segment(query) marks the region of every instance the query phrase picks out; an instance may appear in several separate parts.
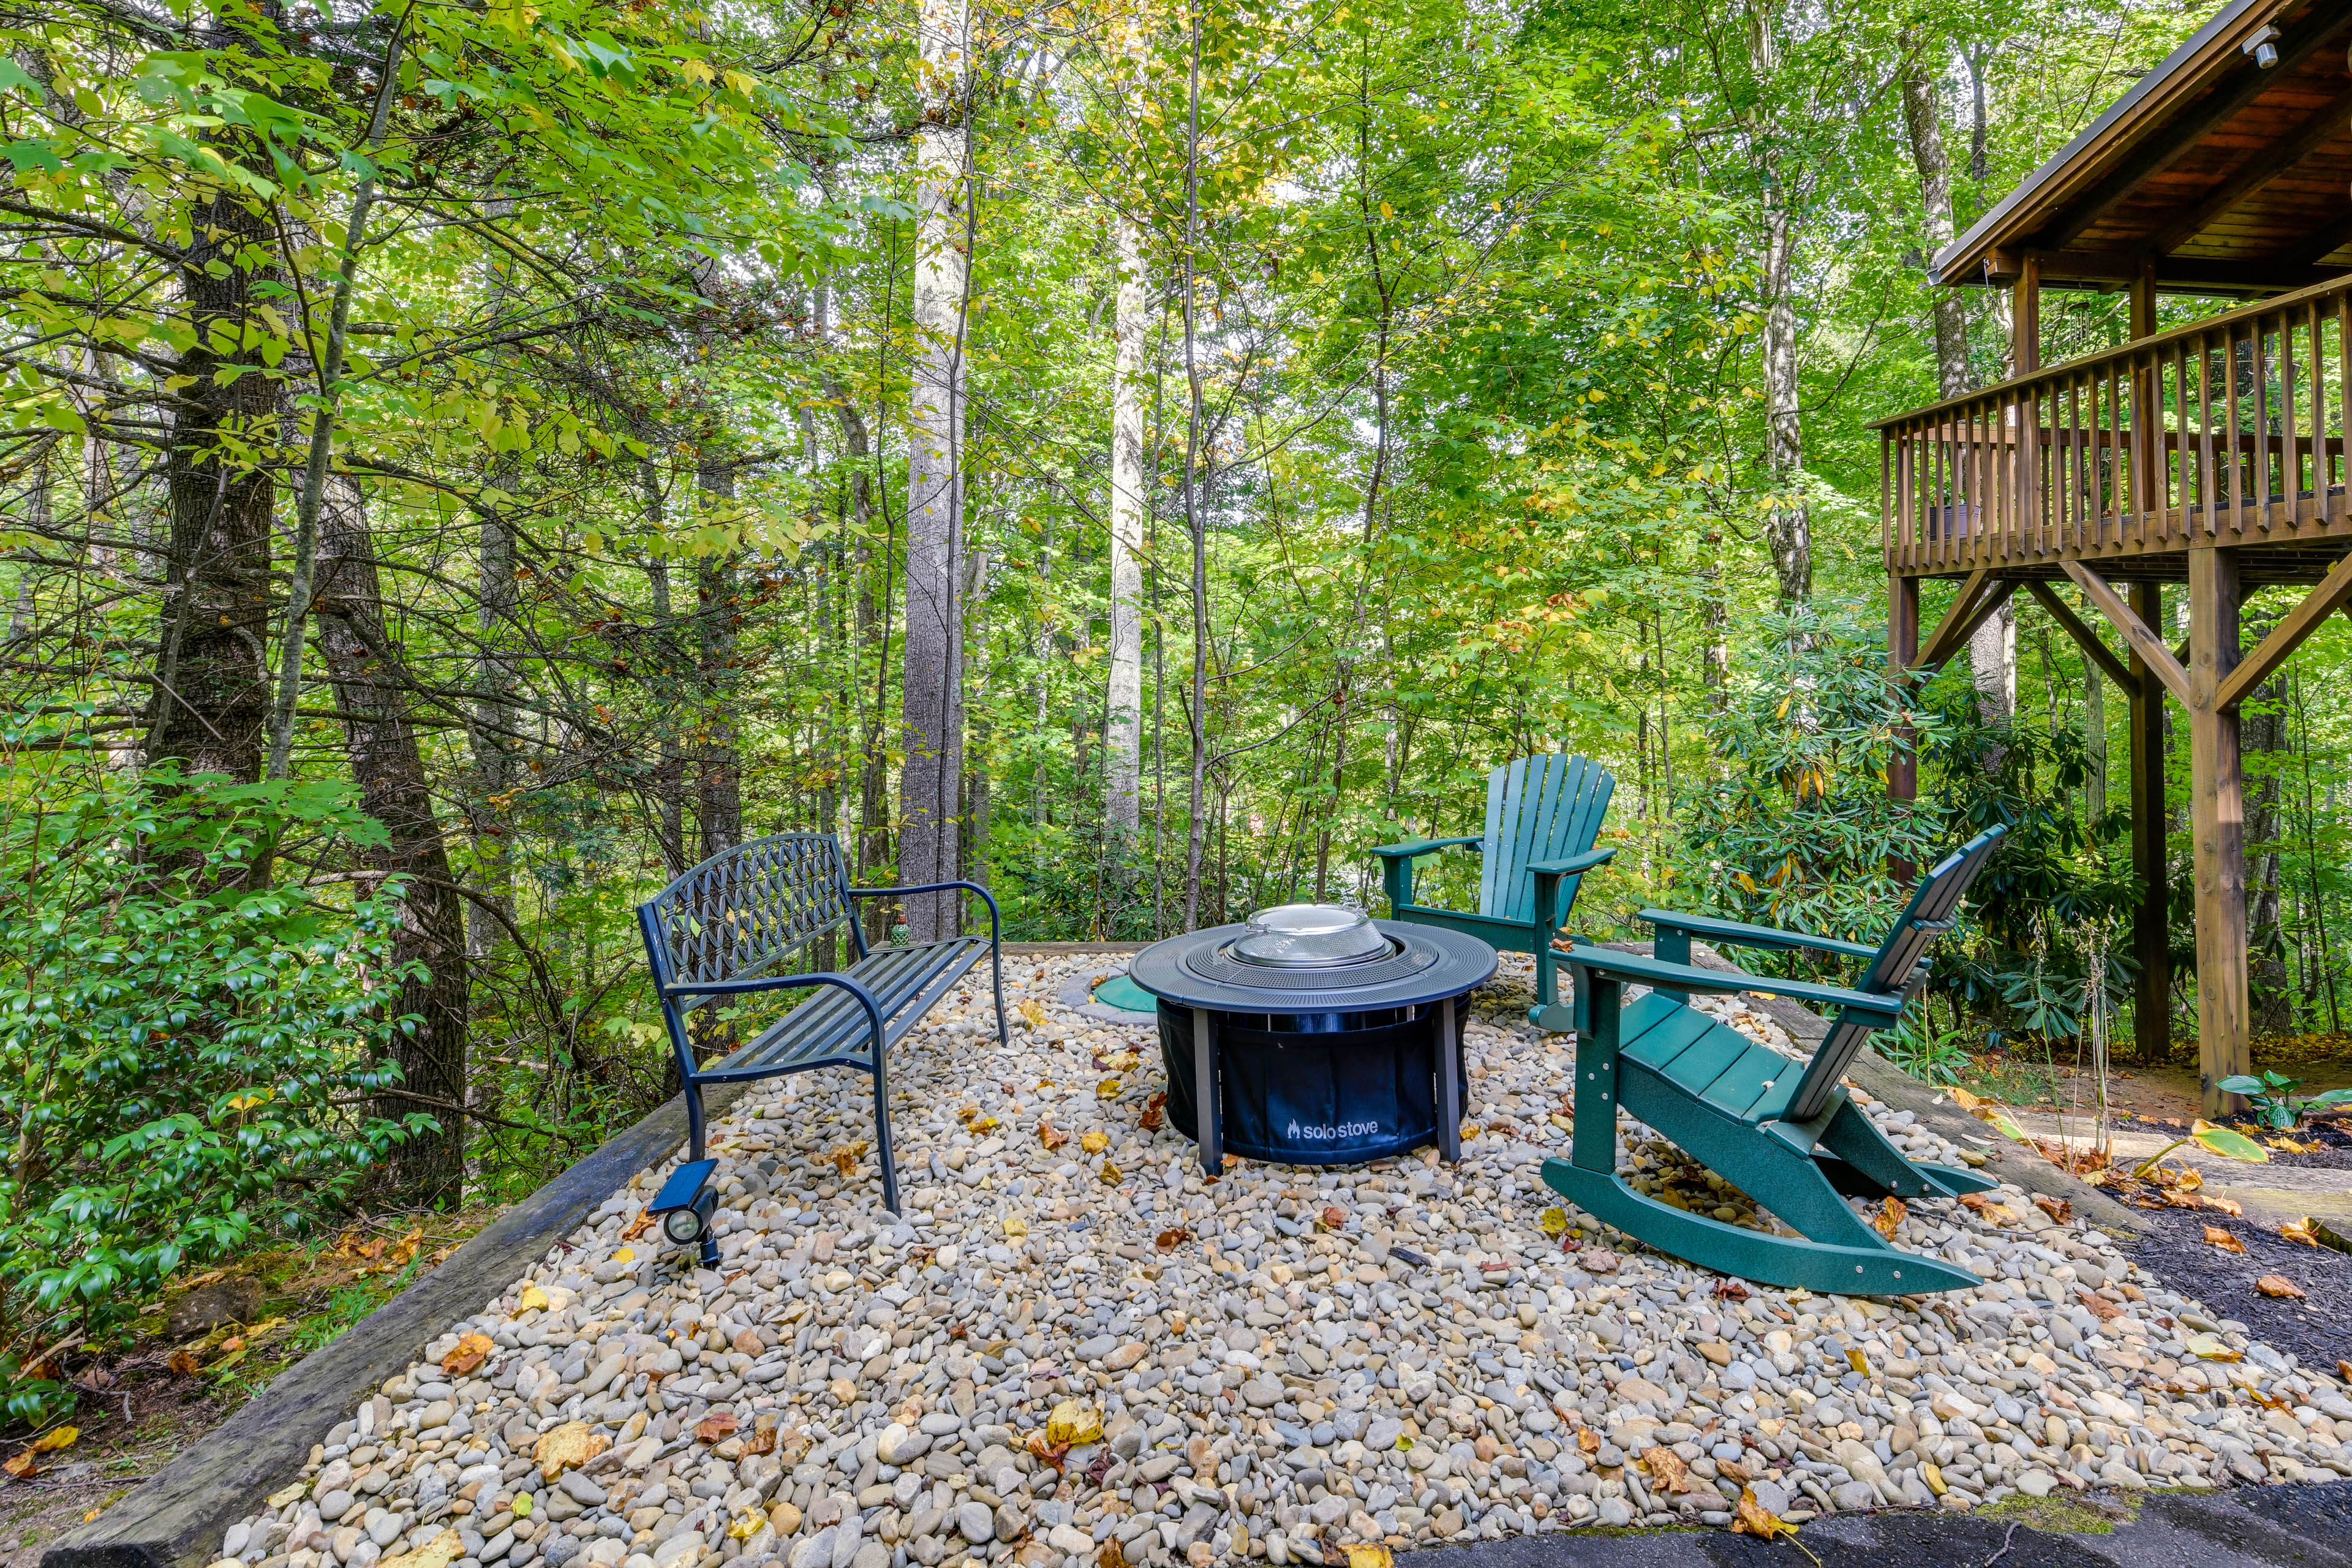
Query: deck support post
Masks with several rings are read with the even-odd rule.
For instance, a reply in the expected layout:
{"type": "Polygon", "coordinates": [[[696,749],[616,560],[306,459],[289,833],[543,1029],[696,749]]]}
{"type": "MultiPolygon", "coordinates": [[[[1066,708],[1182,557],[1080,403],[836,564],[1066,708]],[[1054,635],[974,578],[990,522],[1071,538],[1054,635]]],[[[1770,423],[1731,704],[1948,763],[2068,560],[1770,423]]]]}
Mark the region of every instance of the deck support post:
{"type": "MultiPolygon", "coordinates": [[[[1891,574],[1888,582],[1888,664],[1890,677],[1901,678],[1916,664],[1919,633],[1919,601],[1918,578],[1891,574]]],[[[1889,798],[1908,804],[1916,797],[1916,758],[1911,747],[1915,738],[1907,724],[1897,733],[1899,749],[1891,760],[1886,775],[1889,798]]],[[[1890,863],[1889,871],[1899,884],[1908,886],[1917,870],[1909,861],[1897,859],[1890,863]]]]}
{"type": "MultiPolygon", "coordinates": [[[[2137,1058],[2146,1064],[2163,1060],[2170,1049],[2170,979],[2166,796],[2165,686],[2136,652],[2131,658],[2132,684],[2127,689],[2132,858],[2140,890],[2133,922],[2133,948],[2137,969],[2135,984],[2134,1041],[2137,1058]]],[[[2130,584],[2130,608],[2146,626],[2163,626],[2162,585],[2152,581],[2130,584]]]]}
{"type": "Polygon", "coordinates": [[[2189,710],[2200,1085],[2204,1114],[2220,1116],[2242,1106],[2242,1100],[2217,1089],[2220,1079],[2251,1070],[2247,918],[2243,859],[2243,801],[2239,712],[2216,699],[2240,656],[2240,586],[2236,550],[2228,547],[2193,548],[2188,552],[2190,623],[2189,710]]]}
{"type": "MultiPolygon", "coordinates": [[[[2158,372],[2152,363],[2138,370],[2132,377],[2131,444],[2134,511],[2161,516],[2166,502],[2163,450],[2157,428],[2160,423],[2161,392],[2158,372]]],[[[2134,343],[2153,335],[2157,329],[2157,297],[2155,262],[2152,258],[2142,259],[2129,290],[2129,338],[2134,343]]]]}
{"type": "Polygon", "coordinates": [[[2029,250],[2021,255],[2012,289],[2012,376],[2024,376],[2041,369],[2040,342],[2041,258],[2029,250]]]}

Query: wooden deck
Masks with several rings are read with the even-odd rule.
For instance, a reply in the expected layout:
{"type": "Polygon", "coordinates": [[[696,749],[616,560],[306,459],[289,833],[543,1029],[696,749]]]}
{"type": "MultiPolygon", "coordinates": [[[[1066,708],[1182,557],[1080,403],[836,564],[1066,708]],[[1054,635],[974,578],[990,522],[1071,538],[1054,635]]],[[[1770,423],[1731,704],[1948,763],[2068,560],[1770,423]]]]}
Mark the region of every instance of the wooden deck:
{"type": "Polygon", "coordinates": [[[2321,582],[2352,544],[2352,467],[2346,446],[2352,417],[2352,279],[2340,279],[1881,421],[1883,542],[1888,573],[1897,577],[1967,577],[1983,570],[2014,582],[2063,578],[2067,562],[2087,563],[2106,578],[2186,582],[2189,551],[2232,547],[2244,585],[2321,582]]]}

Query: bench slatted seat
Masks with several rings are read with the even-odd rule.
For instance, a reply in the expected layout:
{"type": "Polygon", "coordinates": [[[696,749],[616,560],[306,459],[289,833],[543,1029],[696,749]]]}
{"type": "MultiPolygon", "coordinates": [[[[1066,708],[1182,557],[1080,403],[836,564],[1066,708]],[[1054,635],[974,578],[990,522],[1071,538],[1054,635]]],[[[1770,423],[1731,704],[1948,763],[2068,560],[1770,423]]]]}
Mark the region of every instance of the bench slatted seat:
{"type": "Polygon", "coordinates": [[[1931,942],[1952,924],[1963,896],[2003,834],[1993,827],[1928,871],[1885,941],[1875,948],[1708,917],[1644,910],[1658,934],[1650,955],[1628,954],[1581,943],[1570,952],[1578,1031],[1572,1157],[1546,1161],[1541,1174],[1551,1188],[1633,1237],[1699,1265],[1776,1285],[1859,1294],[1906,1294],[1972,1286],[1977,1278],[1954,1265],[1894,1249],[1846,1204],[1845,1196],[1955,1197],[1995,1184],[1976,1172],[1906,1160],[1852,1101],[1839,1082],[1874,1031],[1892,1026],[1925,978],[1931,942]],[[1619,1110],[1636,1117],[1796,1228],[1795,1238],[1737,1227],[1637,1192],[1616,1170],[1619,1110]],[[1834,1009],[1830,1028],[1808,1062],[1796,1062],[1685,1004],[1689,994],[1776,994],[1834,1009]],[[1854,989],[1690,965],[1694,936],[1728,946],[1822,951],[1870,960],[1854,989]],[[1625,1002],[1628,985],[1653,988],[1625,1002]]]}
{"type": "Polygon", "coordinates": [[[999,1043],[1008,1043],[1002,984],[1001,922],[995,900],[983,887],[966,881],[875,889],[853,888],[838,837],[830,834],[781,834],[727,849],[687,871],[636,912],[684,1089],[694,1162],[705,1158],[704,1085],[753,1080],[835,1067],[860,1069],[873,1078],[877,1146],[887,1209],[899,1209],[887,1111],[886,1055],[983,958],[991,959],[999,1043]],[[932,943],[868,948],[854,900],[950,889],[977,892],[989,907],[990,936],[961,935],[932,943]],[[697,1011],[756,993],[814,988],[819,992],[763,1026],[746,1041],[709,1065],[698,1065],[688,1019],[697,1011]],[[818,939],[845,929],[854,962],[837,972],[785,972],[780,966],[808,955],[818,939]]]}

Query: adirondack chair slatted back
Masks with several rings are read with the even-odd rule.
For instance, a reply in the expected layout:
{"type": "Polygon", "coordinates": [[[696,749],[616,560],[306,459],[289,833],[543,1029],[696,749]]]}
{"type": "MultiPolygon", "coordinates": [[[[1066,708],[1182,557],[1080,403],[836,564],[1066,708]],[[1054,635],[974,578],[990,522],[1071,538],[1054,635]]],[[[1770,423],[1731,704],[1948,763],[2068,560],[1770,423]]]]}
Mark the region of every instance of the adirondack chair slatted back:
{"type": "Polygon", "coordinates": [[[755,840],[714,857],[680,877],[646,906],[671,984],[754,977],[832,929],[850,922],[845,863],[837,837],[828,834],[784,834],[755,840]]]}
{"type": "MultiPolygon", "coordinates": [[[[1565,857],[1591,848],[1602,823],[1615,784],[1608,771],[1580,756],[1549,754],[1519,759],[1490,773],[1480,894],[1480,913],[1526,922],[1535,918],[1535,885],[1527,867],[1532,862],[1565,857]]],[[[1580,878],[1562,879],[1558,908],[1570,909],[1580,878]]]]}
{"type": "MultiPolygon", "coordinates": [[[[1960,902],[2007,830],[1998,826],[1984,831],[1923,876],[1906,913],[1895,921],[1859,984],[1858,990],[1883,993],[1906,993],[1914,973],[1937,937],[1950,928],[1960,902]]],[[[1883,1020],[1842,1014],[1814,1053],[1783,1114],[1785,1121],[1804,1121],[1819,1114],[1869,1036],[1886,1026],[1883,1020]]]]}

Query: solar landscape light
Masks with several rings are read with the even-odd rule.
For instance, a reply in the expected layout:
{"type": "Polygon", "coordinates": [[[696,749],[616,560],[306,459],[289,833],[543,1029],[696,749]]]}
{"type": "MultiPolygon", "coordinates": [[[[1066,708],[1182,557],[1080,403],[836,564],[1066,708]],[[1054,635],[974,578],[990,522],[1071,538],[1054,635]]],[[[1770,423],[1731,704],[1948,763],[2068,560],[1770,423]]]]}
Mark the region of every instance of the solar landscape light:
{"type": "Polygon", "coordinates": [[[717,1166],[716,1160],[701,1160],[680,1164],[670,1175],[646,1211],[658,1219],[662,1234],[672,1243],[682,1246],[701,1242],[699,1262],[709,1268],[717,1268],[721,1259],[709,1224],[719,1195],[708,1184],[717,1166]]]}

